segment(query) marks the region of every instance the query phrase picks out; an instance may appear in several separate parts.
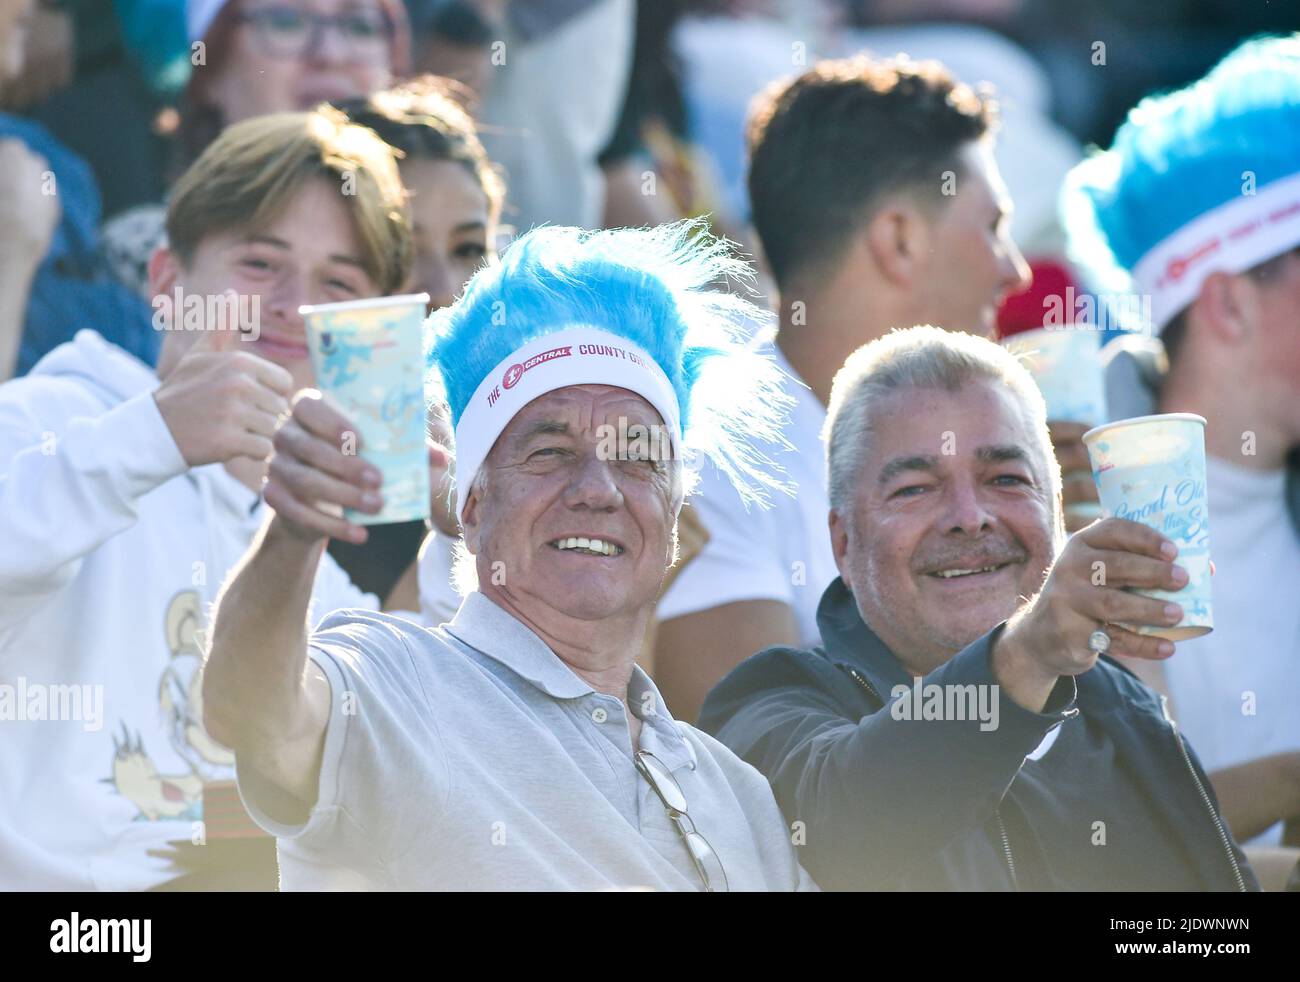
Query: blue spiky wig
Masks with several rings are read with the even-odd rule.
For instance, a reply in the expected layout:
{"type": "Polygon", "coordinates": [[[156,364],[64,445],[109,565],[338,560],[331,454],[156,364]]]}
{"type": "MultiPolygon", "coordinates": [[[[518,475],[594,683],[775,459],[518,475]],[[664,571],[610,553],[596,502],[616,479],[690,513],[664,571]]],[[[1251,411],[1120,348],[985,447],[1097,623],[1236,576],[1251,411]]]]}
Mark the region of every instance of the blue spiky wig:
{"type": "Polygon", "coordinates": [[[1238,47],[1200,80],[1184,89],[1140,101],[1117,133],[1112,148],[1081,163],[1067,176],[1061,205],[1073,259],[1090,272],[1100,288],[1150,296],[1152,327],[1158,332],[1196,297],[1206,276],[1217,271],[1239,273],[1294,247],[1300,240],[1300,34],[1252,39],[1238,47]]]}
{"type": "Polygon", "coordinates": [[[754,274],[726,241],[709,236],[700,221],[685,221],[650,229],[618,229],[594,232],[564,227],[542,227],[521,236],[503,254],[499,263],[479,270],[455,305],[433,313],[428,323],[430,391],[445,397],[456,433],[457,483],[467,490],[502,430],[527,402],[559,387],[592,383],[618,385],[639,393],[659,410],[679,452],[706,455],[732,479],[746,501],[762,500],[770,488],[782,486],[768,459],[755,449],[755,442],[778,442],[789,398],[781,393],[779,367],[747,343],[756,327],[772,317],[741,296],[718,288],[725,279],[748,284],[754,274]]]}

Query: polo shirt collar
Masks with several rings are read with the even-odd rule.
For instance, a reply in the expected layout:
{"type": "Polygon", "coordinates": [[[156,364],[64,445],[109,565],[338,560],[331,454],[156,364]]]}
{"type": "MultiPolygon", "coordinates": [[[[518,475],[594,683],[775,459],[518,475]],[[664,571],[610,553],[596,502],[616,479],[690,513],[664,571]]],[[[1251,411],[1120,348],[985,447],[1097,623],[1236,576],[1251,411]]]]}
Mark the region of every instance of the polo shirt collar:
{"type": "Polygon", "coordinates": [[[670,714],[665,702],[651,678],[639,665],[634,665],[628,687],[627,696],[629,708],[642,721],[641,748],[653,754],[671,771],[683,766],[695,769],[697,762],[696,754],[689,741],[683,738],[679,725],[670,714]]]}
{"type": "Polygon", "coordinates": [[[482,593],[476,590],[466,596],[456,614],[444,628],[464,643],[491,657],[557,700],[579,698],[594,692],[590,684],[569,669],[538,635],[482,593]]]}
{"type": "MultiPolygon", "coordinates": [[[[464,643],[499,662],[555,699],[577,699],[594,693],[593,687],[569,668],[537,634],[478,590],[465,597],[456,614],[443,628],[464,643]]],[[[642,748],[654,753],[671,771],[685,765],[694,769],[697,759],[694,749],[684,737],[655,684],[639,666],[634,664],[627,691],[628,706],[642,722],[642,748]]]]}
{"type": "MultiPolygon", "coordinates": [[[[464,643],[499,662],[555,699],[577,699],[594,693],[593,687],[569,668],[539,636],[481,592],[475,591],[466,596],[453,619],[444,626],[447,631],[464,643]]],[[[643,743],[647,742],[645,730],[653,731],[653,747],[647,746],[671,770],[683,765],[696,766],[696,756],[689,742],[684,739],[662,696],[652,680],[639,666],[634,664],[627,691],[627,704],[643,723],[643,743]]]]}

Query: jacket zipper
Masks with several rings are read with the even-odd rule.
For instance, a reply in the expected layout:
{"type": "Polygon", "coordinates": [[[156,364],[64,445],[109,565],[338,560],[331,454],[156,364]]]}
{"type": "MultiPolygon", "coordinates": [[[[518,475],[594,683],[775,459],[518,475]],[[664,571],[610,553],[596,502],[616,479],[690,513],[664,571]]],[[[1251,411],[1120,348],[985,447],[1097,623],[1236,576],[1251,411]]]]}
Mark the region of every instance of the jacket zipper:
{"type": "MultiPolygon", "coordinates": [[[[1014,888],[1018,893],[1019,889],[1017,876],[1006,830],[999,811],[995,808],[995,817],[997,821],[1004,855],[1014,888]]],[[[878,702],[884,702],[870,683],[856,668],[842,664],[838,665],[856,682],[874,697],[878,702]]]]}
{"type": "Polygon", "coordinates": [[[1205,806],[1211,817],[1226,855],[1231,865],[1239,892],[1246,892],[1246,888],[1239,865],[1233,852],[1220,818],[1213,806],[1206,791],[1193,766],[1184,741],[1174,721],[1169,713],[1167,696],[1160,696],[1163,715],[1169,724],[1177,742],[1184,761],[1205,806]]]}
{"type": "Polygon", "coordinates": [[[1015,870],[1014,863],[1009,843],[1009,839],[999,810],[995,809],[995,816],[998,825],[1005,858],[1012,881],[1014,889],[1019,892],[1018,878],[1015,870]]]}
{"type": "Polygon", "coordinates": [[[879,702],[884,703],[884,701],[871,684],[856,668],[841,663],[839,666],[856,682],[868,692],[879,702]]]}

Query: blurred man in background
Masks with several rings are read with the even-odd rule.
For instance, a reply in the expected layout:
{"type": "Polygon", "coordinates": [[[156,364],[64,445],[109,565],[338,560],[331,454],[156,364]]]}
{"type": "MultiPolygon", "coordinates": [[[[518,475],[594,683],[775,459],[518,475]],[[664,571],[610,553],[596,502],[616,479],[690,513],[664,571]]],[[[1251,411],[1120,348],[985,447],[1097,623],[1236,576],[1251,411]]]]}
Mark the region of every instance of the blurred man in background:
{"type": "Polygon", "coordinates": [[[485,127],[484,141],[490,155],[504,167],[512,202],[505,218],[522,231],[543,223],[601,228],[607,183],[597,158],[613,134],[626,95],[633,56],[635,16],[633,0],[476,0],[476,6],[500,27],[492,43],[487,87],[479,116],[485,127]]]}
{"type": "Polygon", "coordinates": [[[827,529],[828,504],[821,435],[832,378],[850,352],[895,327],[928,322],[953,330],[991,335],[1001,297],[1027,284],[1027,266],[1006,231],[1012,206],[991,154],[996,108],[988,96],[958,82],[937,62],[914,63],[902,58],[885,62],[862,59],[822,62],[793,81],[775,84],[754,103],[749,126],[749,192],[755,229],[781,296],[774,355],[791,379],[789,391],[797,401],[782,445],[765,448],[798,490],[792,498],[778,498],[770,512],[749,512],[706,468],[696,508],[710,539],[702,554],[672,584],[661,606],[655,665],[668,701],[683,718],[694,718],[709,688],[747,656],[772,644],[815,644],[817,598],[836,574],[827,529]]]}
{"type": "Polygon", "coordinates": [[[1190,412],[1205,416],[1212,555],[1216,565],[1213,633],[1181,645],[1178,656],[1159,666],[1136,666],[1153,685],[1169,694],[1177,717],[1204,757],[1237,838],[1277,844],[1283,820],[1300,818],[1300,606],[1295,602],[1300,573],[1300,183],[1300,34],[1244,44],[1195,86],[1141,103],[1118,133],[1112,149],[1079,166],[1067,183],[1067,216],[1076,254],[1099,269],[1099,278],[1149,301],[1155,341],[1140,339],[1111,345],[1108,394],[1115,419],[1155,412],[1190,412]]]}

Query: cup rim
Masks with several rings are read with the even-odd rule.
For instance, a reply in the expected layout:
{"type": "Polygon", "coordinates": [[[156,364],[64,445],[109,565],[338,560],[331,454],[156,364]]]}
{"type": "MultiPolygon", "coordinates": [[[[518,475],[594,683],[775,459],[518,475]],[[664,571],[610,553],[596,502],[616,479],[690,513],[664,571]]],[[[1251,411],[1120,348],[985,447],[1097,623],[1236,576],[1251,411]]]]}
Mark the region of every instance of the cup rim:
{"type": "Polygon", "coordinates": [[[304,317],[325,312],[330,312],[404,306],[419,304],[427,305],[430,298],[426,292],[416,294],[394,295],[318,304],[298,306],[298,314],[304,317]]]}
{"type": "Polygon", "coordinates": [[[1207,425],[1206,418],[1194,413],[1179,412],[1164,414],[1155,414],[1129,418],[1108,422],[1092,428],[1084,433],[1081,439],[1086,443],[1096,439],[1102,432],[1127,426],[1152,423],[1162,423],[1176,421],[1193,422],[1198,423],[1203,427],[1207,425]]]}

